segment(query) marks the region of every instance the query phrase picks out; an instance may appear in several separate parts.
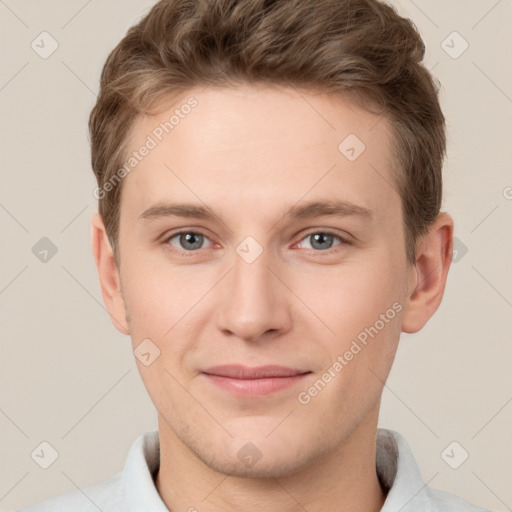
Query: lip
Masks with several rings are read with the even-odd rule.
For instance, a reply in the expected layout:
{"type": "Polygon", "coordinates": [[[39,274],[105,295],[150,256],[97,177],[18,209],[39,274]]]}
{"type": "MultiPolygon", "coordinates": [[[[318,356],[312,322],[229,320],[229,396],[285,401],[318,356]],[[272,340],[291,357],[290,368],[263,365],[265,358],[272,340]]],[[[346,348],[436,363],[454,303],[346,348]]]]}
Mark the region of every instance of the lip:
{"type": "Polygon", "coordinates": [[[248,367],[241,365],[222,365],[208,368],[202,372],[213,384],[222,389],[238,396],[262,396],[274,393],[289,387],[295,384],[312,372],[308,370],[302,370],[286,367],[274,365],[270,365],[257,367],[248,367]]]}

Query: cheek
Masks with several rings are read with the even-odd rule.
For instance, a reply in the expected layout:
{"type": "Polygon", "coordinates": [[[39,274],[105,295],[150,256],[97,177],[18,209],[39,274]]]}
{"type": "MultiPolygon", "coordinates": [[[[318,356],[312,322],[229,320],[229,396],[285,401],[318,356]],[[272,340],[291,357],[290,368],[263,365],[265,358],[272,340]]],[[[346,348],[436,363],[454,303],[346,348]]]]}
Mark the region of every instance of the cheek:
{"type": "MultiPolygon", "coordinates": [[[[379,257],[375,254],[358,264],[334,267],[302,281],[302,288],[297,292],[305,297],[309,289],[307,304],[333,332],[326,331],[326,335],[315,337],[327,356],[325,369],[337,376],[328,384],[329,390],[318,402],[328,404],[329,398],[340,404],[341,409],[335,414],[361,411],[370,406],[378,397],[392,364],[401,330],[402,305],[403,298],[400,292],[402,276],[400,265],[390,257],[379,257]]],[[[315,317],[311,322],[319,323],[315,317]]],[[[331,375],[324,375],[327,381],[331,375]]]]}
{"type": "Polygon", "coordinates": [[[193,267],[172,266],[163,257],[155,258],[151,251],[145,252],[140,251],[137,256],[131,256],[125,259],[121,268],[123,290],[133,321],[146,325],[146,327],[159,326],[163,323],[173,325],[208,289],[208,282],[204,280],[202,276],[189,270],[193,267]]]}
{"type": "Polygon", "coordinates": [[[163,258],[152,258],[152,254],[139,252],[137,256],[124,259],[122,269],[122,281],[123,293],[130,317],[130,332],[134,349],[145,339],[149,339],[157,346],[161,353],[160,362],[164,362],[167,367],[175,367],[183,363],[185,355],[195,351],[199,333],[209,315],[204,311],[208,304],[208,299],[216,275],[214,270],[205,266],[201,269],[197,266],[172,266],[163,258]]]}
{"type": "MultiPolygon", "coordinates": [[[[367,327],[371,326],[397,302],[403,301],[401,292],[403,277],[399,266],[391,258],[375,253],[364,256],[356,263],[319,267],[313,271],[294,278],[292,288],[303,300],[309,308],[322,322],[331,331],[329,336],[325,338],[336,352],[340,350],[367,327]]],[[[395,318],[397,307],[388,314],[395,318]]]]}
{"type": "Polygon", "coordinates": [[[326,411],[325,421],[335,424],[347,418],[362,418],[366,412],[372,408],[381,395],[383,386],[391,368],[396,351],[400,333],[401,317],[403,308],[399,300],[393,301],[392,294],[384,292],[374,285],[362,289],[358,288],[361,293],[347,297],[341,292],[338,296],[338,304],[325,310],[325,321],[330,323],[336,335],[317,338],[318,345],[322,344],[329,361],[311,388],[302,390],[309,396],[314,407],[326,411]],[[367,296],[365,292],[373,293],[372,297],[367,296]]]}
{"type": "Polygon", "coordinates": [[[173,309],[169,308],[172,293],[168,290],[164,292],[164,283],[155,279],[154,276],[131,272],[124,284],[124,294],[130,316],[132,332],[131,333],[133,338],[135,334],[147,337],[154,337],[159,338],[172,325],[173,309]]]}

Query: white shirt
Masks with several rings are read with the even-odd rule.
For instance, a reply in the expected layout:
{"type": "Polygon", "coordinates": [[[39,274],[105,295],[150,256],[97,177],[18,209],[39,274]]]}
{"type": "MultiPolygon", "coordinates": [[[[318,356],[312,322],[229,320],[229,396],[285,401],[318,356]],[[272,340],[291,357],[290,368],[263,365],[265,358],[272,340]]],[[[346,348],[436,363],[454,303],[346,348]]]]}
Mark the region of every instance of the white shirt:
{"type": "MultiPolygon", "coordinates": [[[[135,440],[128,453],[123,471],[108,479],[80,489],[76,489],[17,511],[22,512],[103,512],[169,512],[158,493],[153,478],[159,468],[159,442],[158,431],[150,431],[141,435],[135,440]]],[[[413,455],[405,439],[397,432],[385,429],[377,429],[377,471],[381,484],[389,490],[381,512],[489,512],[488,510],[475,506],[447,492],[431,488],[424,483],[413,455]]]]}

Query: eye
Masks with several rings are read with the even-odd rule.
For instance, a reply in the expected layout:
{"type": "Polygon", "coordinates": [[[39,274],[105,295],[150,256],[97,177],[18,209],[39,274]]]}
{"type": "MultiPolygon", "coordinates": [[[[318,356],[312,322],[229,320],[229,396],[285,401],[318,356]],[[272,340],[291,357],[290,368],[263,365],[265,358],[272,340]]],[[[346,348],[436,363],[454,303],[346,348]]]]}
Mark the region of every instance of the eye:
{"type": "Polygon", "coordinates": [[[328,250],[341,244],[347,242],[342,238],[338,235],[335,234],[328,231],[316,231],[305,236],[299,243],[299,245],[305,241],[309,242],[309,247],[306,245],[305,249],[312,249],[320,251],[328,250]],[[334,243],[336,239],[340,242],[334,243]]]}
{"type": "Polygon", "coordinates": [[[192,231],[181,231],[173,234],[165,240],[165,243],[173,247],[177,247],[172,242],[172,240],[177,239],[178,247],[177,246],[178,252],[181,250],[187,252],[195,252],[200,249],[205,247],[202,247],[205,240],[209,240],[206,236],[200,233],[192,231]]]}

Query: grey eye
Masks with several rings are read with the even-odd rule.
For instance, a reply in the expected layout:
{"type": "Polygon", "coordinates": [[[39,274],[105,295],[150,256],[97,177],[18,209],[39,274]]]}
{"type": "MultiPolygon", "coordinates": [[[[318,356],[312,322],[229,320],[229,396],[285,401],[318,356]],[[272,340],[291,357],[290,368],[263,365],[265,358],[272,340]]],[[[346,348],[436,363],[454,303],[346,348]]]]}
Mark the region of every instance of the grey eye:
{"type": "Polygon", "coordinates": [[[323,250],[327,250],[333,247],[333,243],[334,239],[342,240],[339,236],[325,232],[319,232],[313,233],[307,235],[303,240],[311,240],[310,247],[305,247],[322,251],[323,250]]]}
{"type": "Polygon", "coordinates": [[[193,232],[182,232],[174,235],[169,238],[168,242],[175,247],[177,246],[171,243],[172,240],[177,238],[179,243],[177,247],[179,249],[183,249],[187,251],[193,251],[202,248],[203,242],[208,239],[203,235],[199,233],[193,232]]]}

